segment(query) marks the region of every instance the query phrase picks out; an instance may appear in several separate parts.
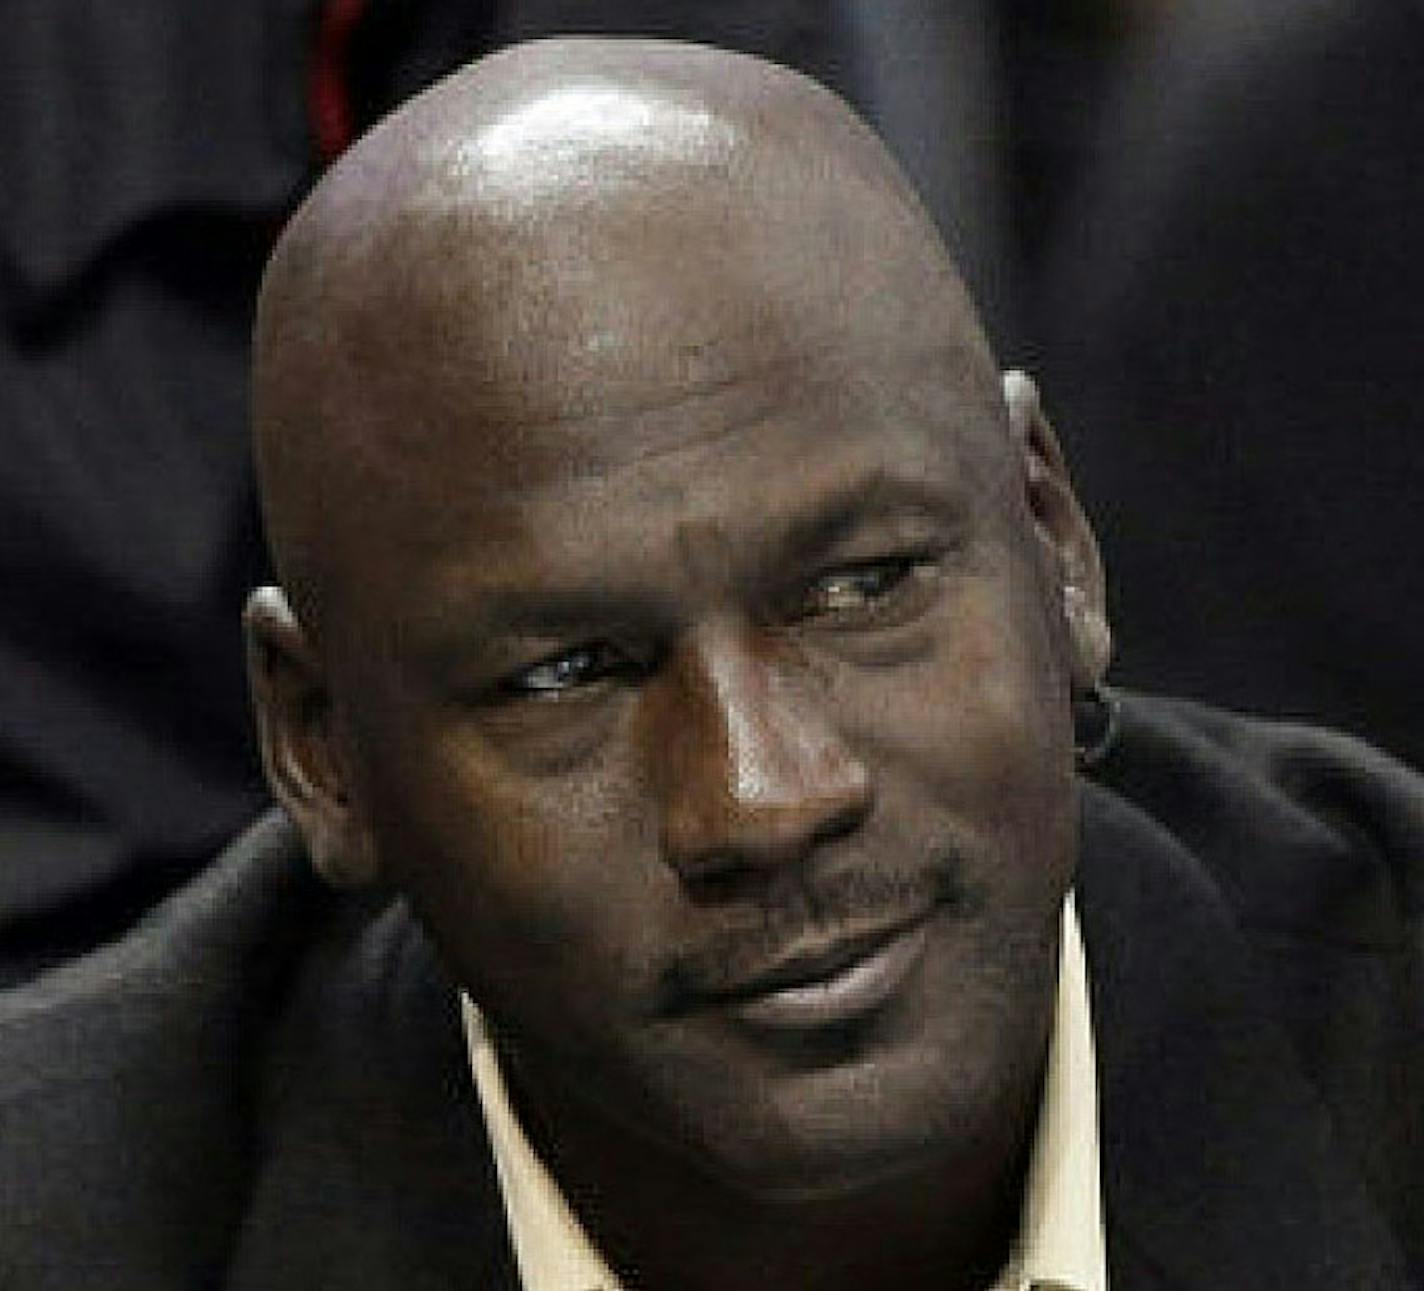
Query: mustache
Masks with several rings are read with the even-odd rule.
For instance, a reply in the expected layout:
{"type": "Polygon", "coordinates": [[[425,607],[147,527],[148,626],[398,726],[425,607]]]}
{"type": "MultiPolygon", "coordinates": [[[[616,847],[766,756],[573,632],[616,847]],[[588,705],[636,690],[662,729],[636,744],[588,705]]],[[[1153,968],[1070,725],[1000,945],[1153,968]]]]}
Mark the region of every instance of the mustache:
{"type": "Polygon", "coordinates": [[[800,945],[835,943],[876,932],[902,928],[926,919],[937,907],[952,907],[968,912],[978,901],[967,881],[967,855],[955,845],[935,849],[930,863],[911,870],[886,870],[875,866],[849,867],[825,873],[789,867],[762,891],[754,905],[749,903],[736,910],[735,921],[673,955],[660,974],[655,992],[657,1014],[667,1016],[690,1012],[711,1000],[735,993],[743,984],[756,979],[800,945]]]}

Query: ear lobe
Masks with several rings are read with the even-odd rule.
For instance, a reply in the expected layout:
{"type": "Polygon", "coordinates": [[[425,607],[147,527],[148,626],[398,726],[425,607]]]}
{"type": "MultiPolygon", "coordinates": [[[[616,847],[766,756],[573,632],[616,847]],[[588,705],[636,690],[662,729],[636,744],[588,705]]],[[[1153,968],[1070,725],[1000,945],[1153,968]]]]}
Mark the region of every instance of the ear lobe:
{"type": "Polygon", "coordinates": [[[1096,540],[1074,490],[1068,468],[1055,433],[1042,410],[1036,385],[1024,372],[1014,370],[1004,373],[1003,385],[1011,432],[1023,463],[1026,497],[1037,535],[1048,551],[1061,588],[1063,612],[1071,650],[1071,675],[1074,691],[1087,692],[1100,684],[1110,661],[1112,642],[1106,607],[1105,579],[1096,540]]]}
{"type": "Polygon", "coordinates": [[[377,874],[374,847],[351,807],[346,776],[331,719],[330,699],[321,667],[281,588],[266,585],[251,592],[243,616],[248,672],[260,751],[268,786],[302,831],[315,869],[334,887],[356,887],[372,882],[377,874]]]}
{"type": "Polygon", "coordinates": [[[1075,692],[1085,693],[1093,690],[1102,682],[1111,659],[1112,647],[1111,629],[1103,608],[1092,604],[1088,596],[1080,587],[1070,583],[1064,586],[1064,612],[1069,630],[1072,652],[1072,681],[1075,692]]]}

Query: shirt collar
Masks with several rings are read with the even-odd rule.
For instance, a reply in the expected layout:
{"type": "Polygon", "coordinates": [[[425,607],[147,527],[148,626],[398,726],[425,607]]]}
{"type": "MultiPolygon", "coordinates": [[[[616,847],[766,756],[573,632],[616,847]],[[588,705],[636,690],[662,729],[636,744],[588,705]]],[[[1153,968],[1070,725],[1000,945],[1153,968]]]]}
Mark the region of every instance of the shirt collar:
{"type": "Polygon", "coordinates": [[[1086,958],[1072,893],[1068,894],[1063,911],[1055,1019],[1046,1066],[1040,1116],[1031,1157],[1018,1238],[1010,1261],[994,1287],[999,1291],[1107,1291],[1106,1252],[1102,1223],[1096,1070],[1086,958]]]}
{"type": "MultiPolygon", "coordinates": [[[[1105,1244],[1101,1218],[1096,1078],[1086,960],[1071,893],[1064,905],[1055,1017],[1018,1238],[1011,1257],[992,1291],[1107,1291],[1105,1244]]],[[[528,1141],[513,1110],[489,1033],[477,1008],[464,996],[462,1002],[473,1078],[485,1119],[524,1291],[622,1291],[620,1283],[588,1237],[553,1178],[528,1141]]]]}
{"type": "Polygon", "coordinates": [[[481,1103],[524,1291],[622,1291],[621,1284],[593,1245],[552,1176],[527,1139],[513,1109],[489,1033],[480,1013],[465,994],[461,998],[474,1082],[481,1103]]]}

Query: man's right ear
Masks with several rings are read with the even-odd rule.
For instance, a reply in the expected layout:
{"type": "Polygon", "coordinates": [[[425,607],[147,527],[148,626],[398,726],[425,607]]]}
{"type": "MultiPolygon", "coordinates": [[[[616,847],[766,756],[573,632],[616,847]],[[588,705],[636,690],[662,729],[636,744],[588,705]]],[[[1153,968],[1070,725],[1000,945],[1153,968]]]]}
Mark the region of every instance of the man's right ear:
{"type": "Polygon", "coordinates": [[[1008,371],[1002,378],[1011,434],[1023,457],[1029,505],[1037,534],[1054,556],[1070,650],[1071,681],[1077,693],[1092,692],[1101,684],[1112,654],[1112,637],[1107,614],[1104,572],[1095,536],[1075,492],[1062,450],[1040,403],[1037,387],[1022,371],[1008,371]]]}
{"type": "Polygon", "coordinates": [[[265,585],[251,592],[243,617],[249,680],[261,756],[269,787],[301,830],[315,869],[333,887],[357,887],[373,882],[377,873],[375,850],[369,835],[353,809],[346,766],[333,725],[329,691],[319,662],[282,589],[265,585]]]}

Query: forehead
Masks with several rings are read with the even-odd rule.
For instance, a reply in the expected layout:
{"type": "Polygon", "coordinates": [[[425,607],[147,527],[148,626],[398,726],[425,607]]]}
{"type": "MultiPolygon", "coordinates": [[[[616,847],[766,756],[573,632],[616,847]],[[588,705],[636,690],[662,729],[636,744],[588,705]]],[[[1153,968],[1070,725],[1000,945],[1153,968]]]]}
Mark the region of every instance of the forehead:
{"type": "MultiPolygon", "coordinates": [[[[436,168],[439,177],[395,204],[333,294],[335,355],[337,399],[371,442],[435,438],[452,423],[484,420],[489,450],[496,452],[542,422],[589,422],[733,380],[765,364],[795,362],[818,350],[872,351],[902,342],[983,349],[971,307],[922,209],[857,154],[810,148],[803,158],[782,143],[705,148],[650,160],[623,147],[618,165],[558,135],[530,159],[535,124],[517,114],[478,140],[482,162],[510,148],[522,164],[477,166],[458,151],[436,168]],[[507,146],[501,132],[519,129],[507,146]]],[[[538,103],[540,119],[564,103],[556,96],[538,103]]]]}
{"type": "Polygon", "coordinates": [[[391,224],[404,272],[375,273],[346,320],[337,381],[325,380],[323,420],[343,425],[347,452],[329,465],[349,503],[329,516],[348,577],[373,595],[378,565],[402,564],[406,583],[423,562],[522,538],[532,547],[576,506],[589,552],[629,514],[709,512],[754,492],[771,509],[793,501],[805,461],[828,450],[914,471],[930,448],[957,458],[996,440],[1001,414],[996,374],[963,289],[918,208],[851,171],[832,185],[775,169],[751,185],[701,171],[642,186],[636,199],[582,206],[577,190],[566,202],[473,220],[462,207],[391,224]]]}
{"type": "Polygon", "coordinates": [[[444,472],[414,474],[422,483],[389,491],[380,504],[389,520],[366,513],[367,557],[359,562],[361,600],[401,636],[453,622],[490,631],[569,627],[613,617],[695,613],[708,596],[732,596],[798,570],[858,538],[904,542],[952,531],[1003,534],[1007,449],[997,395],[965,377],[963,355],[913,349],[869,363],[837,355],[797,364],[770,364],[735,381],[594,426],[582,421],[530,431],[549,445],[576,443],[577,452],[548,450],[565,468],[527,472],[514,481],[478,454],[447,457],[444,472]]]}

